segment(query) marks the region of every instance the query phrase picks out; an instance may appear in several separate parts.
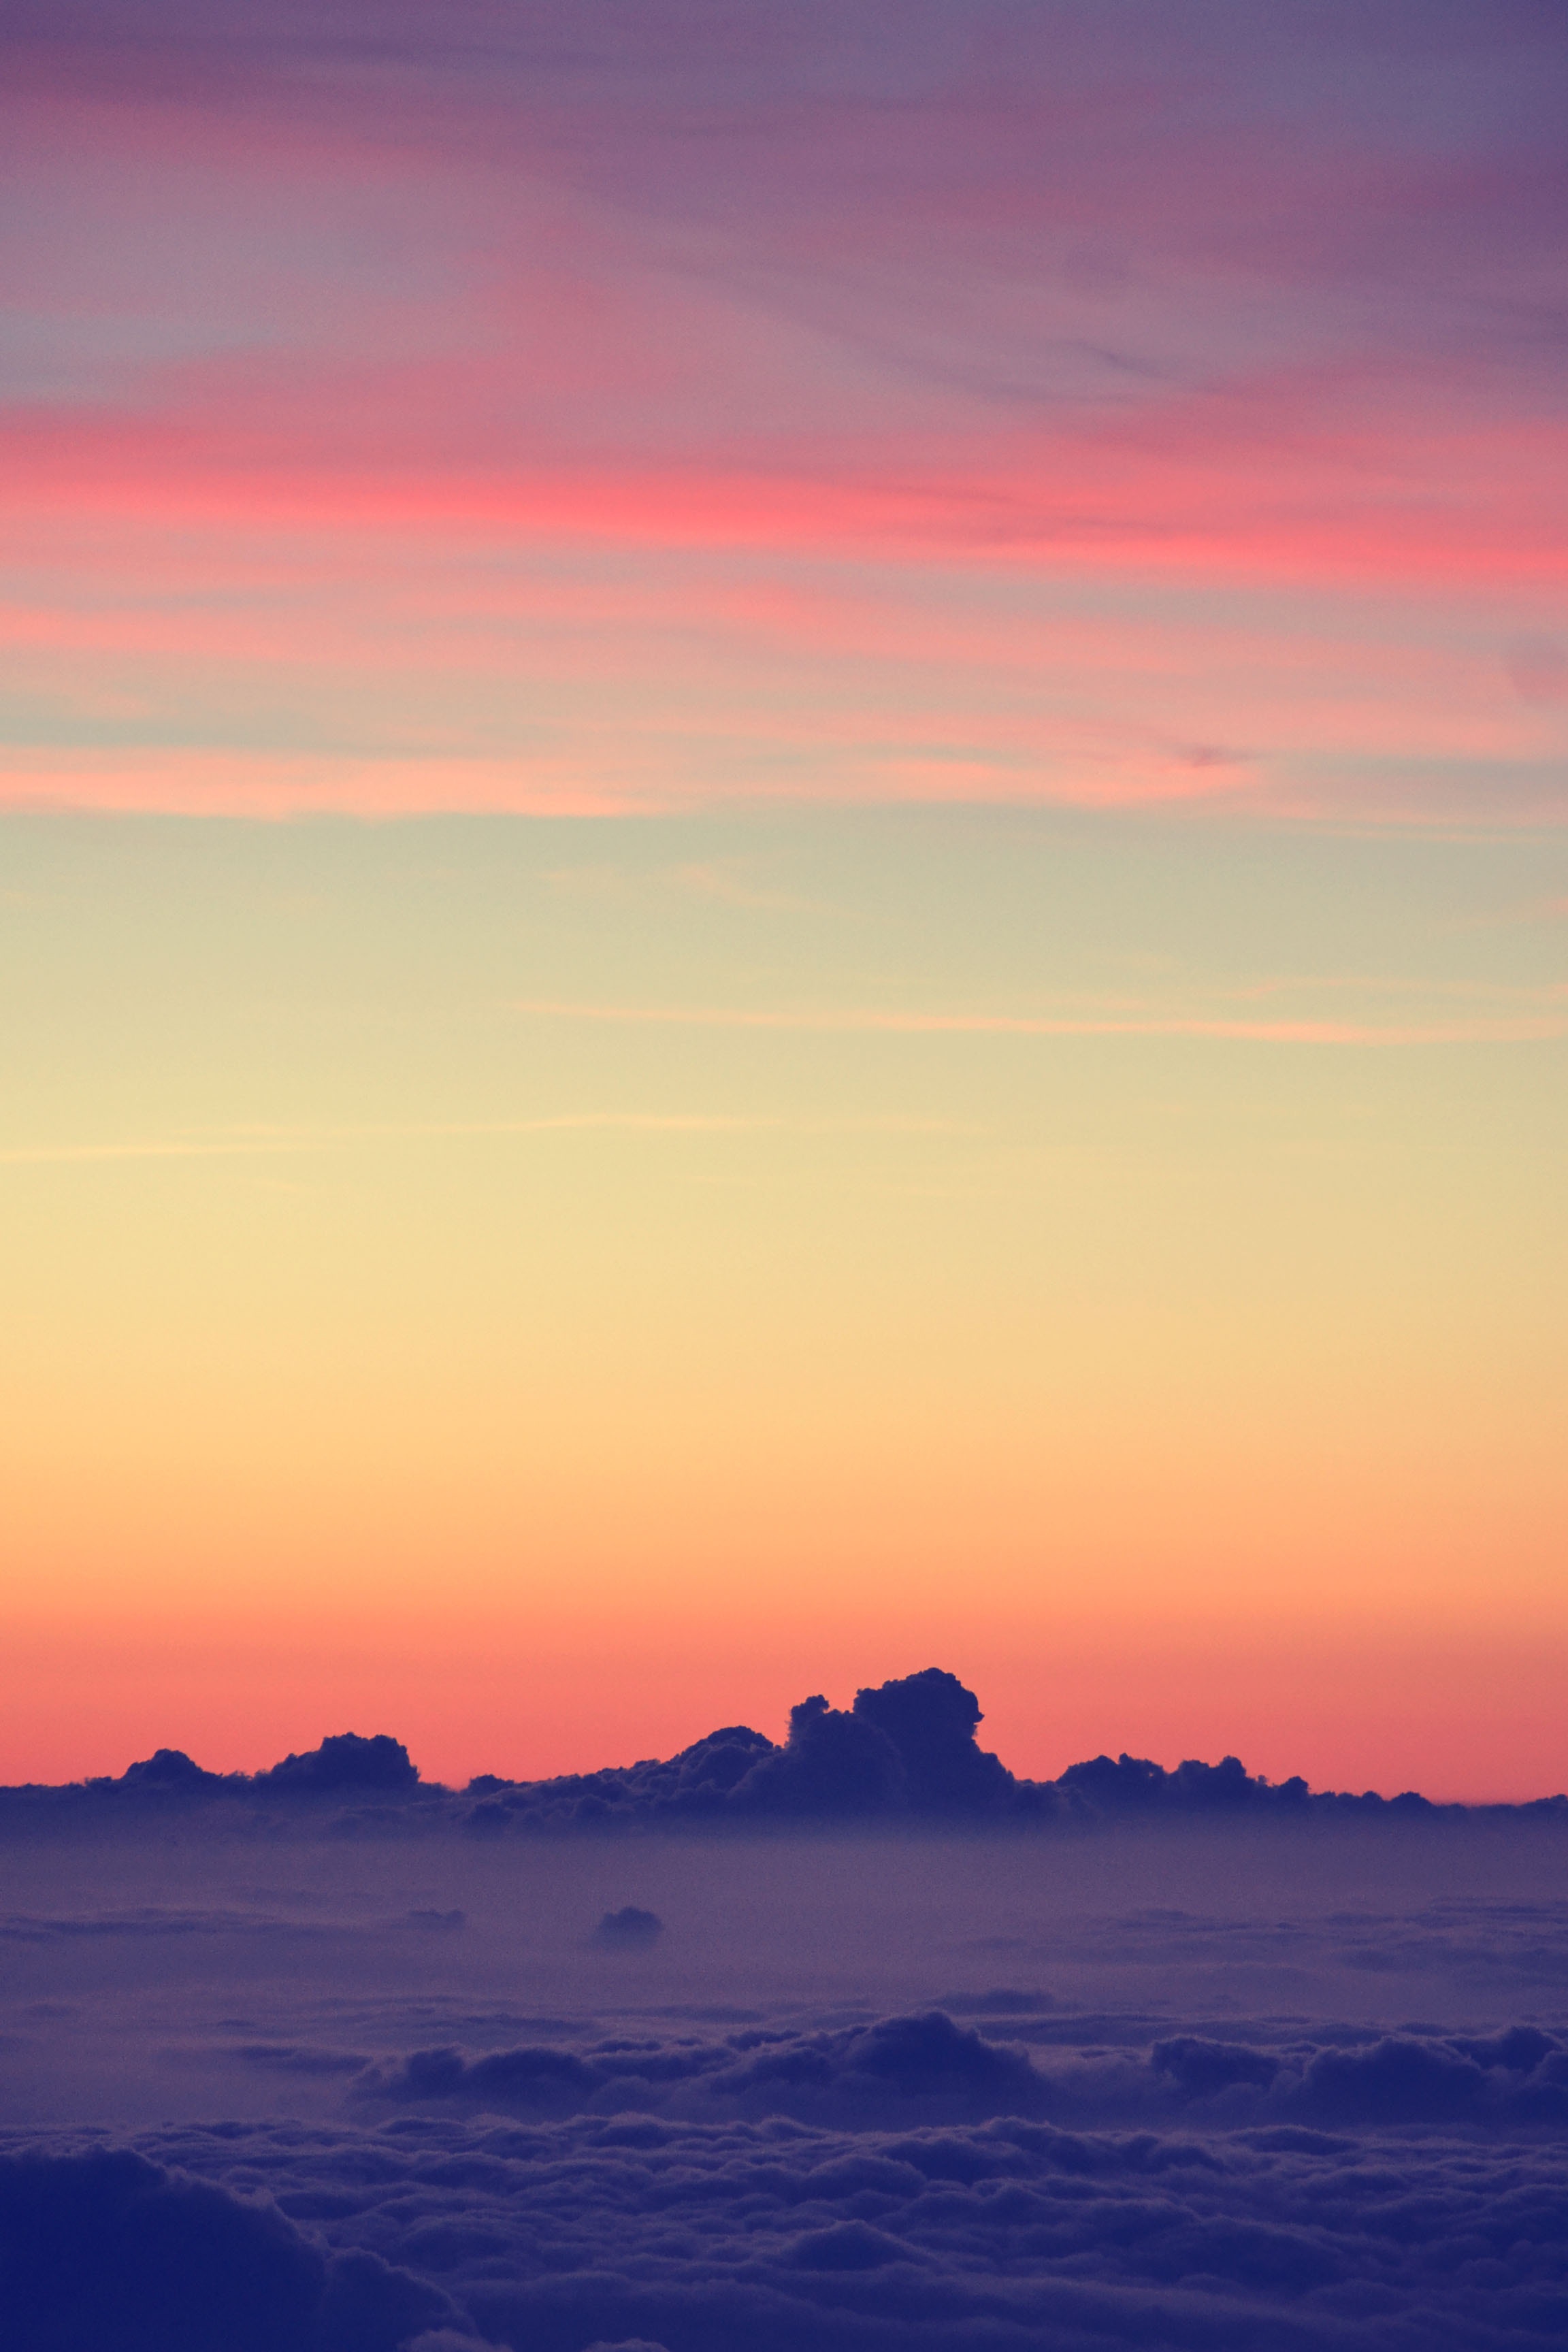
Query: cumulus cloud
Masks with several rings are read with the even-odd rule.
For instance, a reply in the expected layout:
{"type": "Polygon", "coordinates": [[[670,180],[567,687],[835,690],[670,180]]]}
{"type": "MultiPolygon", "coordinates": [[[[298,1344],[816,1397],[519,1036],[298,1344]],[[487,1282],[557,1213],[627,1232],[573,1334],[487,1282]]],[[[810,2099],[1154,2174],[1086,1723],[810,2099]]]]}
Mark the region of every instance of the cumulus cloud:
{"type": "Polygon", "coordinates": [[[740,1810],[802,1816],[873,1813],[897,1810],[908,1800],[903,1763],[891,1741],[873,1724],[850,1712],[832,1708],[819,1694],[805,1700],[792,1709],[788,1738],[784,1748],[763,1757],[731,1793],[731,1803],[740,1810]]]}
{"type": "Polygon", "coordinates": [[[416,2331],[462,2316],[447,2293],[361,2248],[328,2253],[285,2216],[270,2199],[239,2196],[225,2186],[174,2172],[130,2149],[100,2147],[78,2154],[24,2153],[0,2158],[0,2296],[7,2340],[27,2352],[209,2352],[221,2344],[224,2352],[396,2352],[416,2331]]]}
{"type": "Polygon", "coordinates": [[[1205,2096],[1238,2083],[1267,2088],[1277,2079],[1280,2060],[1268,2053],[1192,2036],[1181,2036],[1154,2043],[1150,2060],[1156,2072],[1167,2075],[1188,2096],[1205,2096]]]}
{"type": "Polygon", "coordinates": [[[258,1779],[270,1790],[289,1793],[330,1794],[348,1790],[405,1794],[412,1790],[420,1778],[404,1745],[384,1733],[367,1738],[349,1732],[324,1738],[316,1749],[303,1754],[290,1754],[258,1779]]]}
{"type": "Polygon", "coordinates": [[[121,1785],[132,1791],[167,1789],[189,1791],[207,1790],[220,1784],[222,1776],[207,1771],[183,1751],[164,1747],[158,1748],[151,1758],[132,1763],[121,1777],[121,1785]]]}
{"type": "Polygon", "coordinates": [[[617,2037],[578,2050],[533,2044],[468,2057],[455,2046],[416,2052],[401,2062],[367,2068],[353,2087],[365,2103],[548,2115],[667,2110],[697,2116],[783,2115],[853,2124],[931,2116],[961,2119],[1042,2113],[1047,2095],[1026,2053],[996,2044],[939,2011],[884,2019],[869,2025],[805,2032],[752,2027],[719,2041],[617,2037]]]}
{"type": "Polygon", "coordinates": [[[977,1699],[952,1673],[933,1668],[857,1692],[854,1717],[879,1727],[892,1745],[902,1767],[908,1801],[918,1812],[982,1812],[1004,1807],[1018,1785],[996,1757],[977,1748],[976,1734],[983,1715],[977,1699]]]}
{"type": "Polygon", "coordinates": [[[613,1950],[645,1950],[651,1948],[663,1933],[664,1924],[658,1915],[639,1906],[629,1905],[604,1915],[594,1931],[592,1940],[599,1948],[613,1950]]]}

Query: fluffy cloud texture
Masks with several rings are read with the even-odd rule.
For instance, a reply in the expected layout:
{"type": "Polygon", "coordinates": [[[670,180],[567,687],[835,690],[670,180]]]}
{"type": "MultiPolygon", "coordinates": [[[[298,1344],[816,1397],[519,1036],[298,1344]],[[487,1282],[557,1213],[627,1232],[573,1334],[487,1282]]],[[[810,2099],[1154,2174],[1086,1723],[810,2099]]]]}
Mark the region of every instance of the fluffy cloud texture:
{"type": "Polygon", "coordinates": [[[1245,2044],[1176,2035],[1139,2052],[1084,2051],[1067,2071],[932,2014],[833,2033],[647,2039],[638,2048],[420,2053],[377,2082],[381,2123],[165,2128],[113,2155],[65,2144],[3,2159],[4,2275],[50,2315],[29,2347],[86,2352],[111,2294],[144,2330],[114,2342],[184,2352],[217,2340],[239,2352],[386,2352],[431,2325],[529,2352],[640,2342],[679,2352],[879,2352],[1113,2347],[1478,2347],[1540,2344],[1568,2326],[1568,2205],[1561,2154],[1568,2116],[1568,2048],[1539,2029],[1478,2038],[1402,2035],[1245,2044]]]}
{"type": "Polygon", "coordinates": [[[362,2251],[331,2255],[296,2229],[271,2199],[247,2198],[122,2147],[64,2154],[31,2150],[0,2161],[0,2295],[8,2341],[31,2352],[85,2352],[85,2347],[113,2344],[119,2352],[190,2352],[218,2344],[234,2352],[392,2352],[425,2323],[454,2315],[444,2294],[362,2251]]]}

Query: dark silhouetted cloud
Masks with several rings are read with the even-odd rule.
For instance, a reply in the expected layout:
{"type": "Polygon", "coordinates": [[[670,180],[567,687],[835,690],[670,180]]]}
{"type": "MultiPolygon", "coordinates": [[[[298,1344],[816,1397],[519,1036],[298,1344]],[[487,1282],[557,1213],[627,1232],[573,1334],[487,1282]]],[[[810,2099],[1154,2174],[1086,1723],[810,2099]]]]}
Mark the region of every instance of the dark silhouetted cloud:
{"type": "Polygon", "coordinates": [[[598,1948],[614,1950],[644,1950],[649,1948],[663,1933],[664,1923],[655,1913],[634,1906],[626,1906],[604,1915],[594,1931],[593,1940],[598,1948]]]}
{"type": "Polygon", "coordinates": [[[369,1790],[400,1795],[411,1791],[418,1782],[418,1773],[403,1744],[384,1734],[365,1738],[350,1732],[324,1738],[314,1751],[289,1756],[258,1779],[269,1789],[289,1793],[331,1794],[347,1790],[369,1790]]]}
{"type": "Polygon", "coordinates": [[[918,1811],[973,1813],[1004,1809],[1018,1785],[995,1757],[978,1748],[975,1736],[982,1716],[977,1699],[950,1673],[933,1668],[857,1692],[854,1716],[877,1727],[893,1745],[903,1769],[908,1802],[918,1811]]]}
{"type": "Polygon", "coordinates": [[[892,1742],[874,1724],[853,1713],[833,1709],[820,1694],[804,1700],[792,1710],[788,1739],[784,1748],[765,1755],[730,1794],[736,1809],[803,1817],[876,1813],[900,1810],[907,1803],[907,1780],[902,1760],[892,1742]]]}
{"type": "MultiPolygon", "coordinates": [[[[185,1812],[197,1806],[247,1807],[258,1824],[275,1805],[310,1799],[319,1819],[339,1835],[373,1837],[451,1826],[476,1839],[729,1824],[736,1827],[863,1822],[1081,1829],[1115,1822],[1377,1820],[1398,1823],[1464,1814],[1462,1806],[1435,1806],[1420,1795],[1312,1791],[1300,1775],[1274,1784],[1227,1756],[1215,1765],[1190,1759],[1169,1769],[1148,1759],[1103,1755],[1071,1765],[1053,1782],[1021,1780],[977,1743],[980,1702],[952,1673],[934,1667],[859,1691],[847,1711],[816,1694],[795,1706],[782,1747],[747,1726],[724,1726],[672,1757],[523,1783],[479,1774],[460,1793],[423,1783],[404,1745],[388,1735],[338,1734],[255,1775],[209,1773],[181,1752],[163,1748],[114,1780],[0,1790],[0,1835],[185,1812]]],[[[1568,1826],[1568,1797],[1558,1795],[1521,1806],[1471,1810],[1568,1826]]]]}
{"type": "Polygon", "coordinates": [[[0,2333],[19,2352],[394,2352],[418,2330],[461,2316],[446,2293],[360,2248],[328,2255],[268,2200],[240,2197],[223,2186],[185,2177],[128,2149],[100,2148],[72,2155],[27,2154],[0,2158],[0,2333]]]}

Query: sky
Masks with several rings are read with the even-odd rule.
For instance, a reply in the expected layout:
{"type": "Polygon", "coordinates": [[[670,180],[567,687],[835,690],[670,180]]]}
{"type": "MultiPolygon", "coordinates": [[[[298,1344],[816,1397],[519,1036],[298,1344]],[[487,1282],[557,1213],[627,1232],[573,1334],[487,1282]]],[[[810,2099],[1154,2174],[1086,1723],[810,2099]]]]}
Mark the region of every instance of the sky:
{"type": "Polygon", "coordinates": [[[1563,1329],[1568,898],[1568,373],[1564,369],[1568,39],[1556,5],[539,5],[11,4],[0,30],[0,1316],[5,1780],[112,1771],[161,1743],[247,1769],[345,1727],[401,1736],[430,1777],[553,1771],[669,1751],[724,1720],[780,1734],[791,1702],[941,1664],[981,1693],[987,1740],[1021,1773],[1110,1748],[1446,1797],[1526,1797],[1568,1786],[1563,1329]]]}

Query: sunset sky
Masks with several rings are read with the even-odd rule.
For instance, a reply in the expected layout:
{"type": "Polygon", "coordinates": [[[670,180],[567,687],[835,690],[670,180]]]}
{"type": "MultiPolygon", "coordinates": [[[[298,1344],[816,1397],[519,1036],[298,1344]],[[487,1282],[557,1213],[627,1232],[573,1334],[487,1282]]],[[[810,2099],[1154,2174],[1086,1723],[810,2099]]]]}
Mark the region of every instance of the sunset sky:
{"type": "Polygon", "coordinates": [[[1523,1797],[1568,1787],[1568,31],[1556,4],[1217,0],[11,0],[0,39],[0,1780],[113,1772],[161,1743],[247,1769],[345,1727],[400,1735],[429,1777],[556,1771],[669,1751],[727,1719],[781,1735],[789,1703],[940,1663],[979,1690],[985,1743],[1031,1774],[1105,1748],[1438,1796],[1523,1797]]]}

